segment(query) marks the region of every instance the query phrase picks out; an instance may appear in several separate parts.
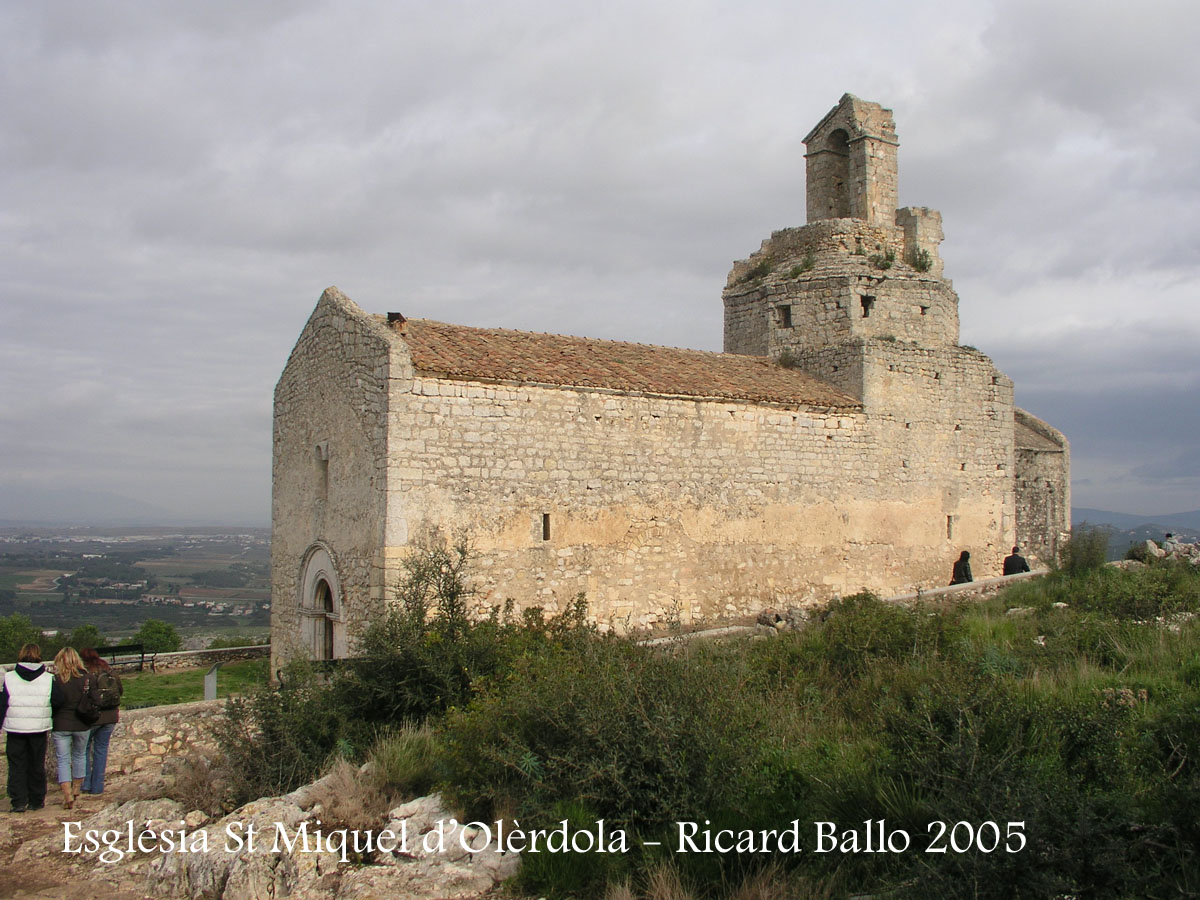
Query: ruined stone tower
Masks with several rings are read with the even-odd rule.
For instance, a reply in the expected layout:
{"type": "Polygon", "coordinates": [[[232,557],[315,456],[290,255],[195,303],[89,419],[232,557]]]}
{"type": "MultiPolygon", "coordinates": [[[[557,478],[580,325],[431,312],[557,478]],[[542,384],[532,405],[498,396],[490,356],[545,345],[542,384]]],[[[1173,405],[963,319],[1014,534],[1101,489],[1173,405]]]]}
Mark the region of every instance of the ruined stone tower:
{"type": "Polygon", "coordinates": [[[898,460],[901,478],[924,485],[941,499],[937,524],[948,542],[1003,544],[1011,537],[1044,559],[1052,559],[1069,510],[1066,441],[1056,430],[1013,406],[1013,383],[976,349],[959,345],[958,297],[944,274],[938,247],[943,237],[940,213],[923,207],[897,208],[897,136],[891,111],[848,94],[807,135],[807,225],[774,232],[749,259],[734,264],[724,291],[724,351],[767,356],[821,378],[859,399],[877,427],[880,447],[898,460]]]}

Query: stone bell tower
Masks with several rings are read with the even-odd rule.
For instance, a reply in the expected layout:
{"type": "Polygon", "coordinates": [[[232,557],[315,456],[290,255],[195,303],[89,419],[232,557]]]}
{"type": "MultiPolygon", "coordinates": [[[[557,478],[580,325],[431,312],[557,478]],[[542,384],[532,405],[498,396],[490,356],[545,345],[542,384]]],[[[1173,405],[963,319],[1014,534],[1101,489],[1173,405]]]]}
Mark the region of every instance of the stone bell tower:
{"type": "Polygon", "coordinates": [[[854,218],[875,225],[895,225],[897,202],[897,140],[892,112],[875,103],[871,103],[847,94],[812,130],[804,140],[807,148],[806,158],[807,222],[812,223],[823,219],[854,218]]]}
{"type": "Polygon", "coordinates": [[[897,209],[897,136],[891,110],[846,93],[806,137],[807,225],[774,232],[750,258],[734,264],[725,289],[725,351],[781,358],[841,387],[870,405],[881,398],[882,386],[898,387],[895,371],[911,371],[907,366],[884,368],[893,376],[873,381],[871,360],[907,351],[957,348],[959,337],[958,299],[944,272],[938,249],[942,236],[940,213],[920,206],[897,209]]]}
{"type": "Polygon", "coordinates": [[[937,248],[942,240],[941,214],[923,207],[897,208],[897,135],[891,110],[846,93],[806,137],[807,224],[774,232],[750,258],[734,263],[724,290],[726,352],[772,357],[782,366],[803,370],[858,398],[877,446],[887,449],[885,463],[850,477],[878,478],[881,491],[903,485],[926,496],[928,512],[918,517],[926,541],[942,543],[949,559],[961,542],[998,560],[1017,533],[1015,510],[1013,384],[981,351],[959,345],[959,300],[944,272],[937,248]]]}

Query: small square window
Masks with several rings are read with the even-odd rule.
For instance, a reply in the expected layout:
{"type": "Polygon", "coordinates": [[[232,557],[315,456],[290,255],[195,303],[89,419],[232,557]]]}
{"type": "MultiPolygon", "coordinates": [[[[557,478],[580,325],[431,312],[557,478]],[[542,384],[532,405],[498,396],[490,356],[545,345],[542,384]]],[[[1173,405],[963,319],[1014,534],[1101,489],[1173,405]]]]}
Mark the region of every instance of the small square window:
{"type": "Polygon", "coordinates": [[[860,298],[861,302],[862,316],[864,318],[870,317],[872,311],[875,303],[876,297],[864,295],[860,298]]]}
{"type": "Polygon", "coordinates": [[[793,328],[792,314],[792,310],[790,305],[781,305],[776,307],[778,323],[781,328],[793,328]]]}

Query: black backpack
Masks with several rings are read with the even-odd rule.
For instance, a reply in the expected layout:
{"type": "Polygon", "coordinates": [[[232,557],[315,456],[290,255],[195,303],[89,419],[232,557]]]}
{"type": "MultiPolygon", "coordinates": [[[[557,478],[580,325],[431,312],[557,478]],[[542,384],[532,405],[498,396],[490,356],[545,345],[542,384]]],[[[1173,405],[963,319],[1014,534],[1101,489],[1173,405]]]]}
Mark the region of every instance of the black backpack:
{"type": "Polygon", "coordinates": [[[118,677],[110,671],[105,670],[98,673],[90,691],[92,702],[101,710],[108,710],[118,708],[120,703],[121,693],[121,686],[118,677]]]}
{"type": "Polygon", "coordinates": [[[95,703],[91,694],[91,678],[84,680],[83,692],[76,708],[76,716],[82,724],[90,726],[95,723],[100,715],[100,709],[95,703]]]}

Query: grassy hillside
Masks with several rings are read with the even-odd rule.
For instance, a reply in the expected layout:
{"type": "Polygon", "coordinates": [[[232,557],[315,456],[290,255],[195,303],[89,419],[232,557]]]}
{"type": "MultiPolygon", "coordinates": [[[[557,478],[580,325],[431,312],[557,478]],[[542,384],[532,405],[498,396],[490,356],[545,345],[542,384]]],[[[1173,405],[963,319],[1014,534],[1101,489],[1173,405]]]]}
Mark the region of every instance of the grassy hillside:
{"type": "MultiPolygon", "coordinates": [[[[162,673],[145,672],[122,675],[124,691],[121,704],[125,709],[198,701],[204,699],[204,679],[209,667],[162,673]]],[[[265,658],[233,662],[223,665],[218,672],[218,698],[242,694],[265,685],[268,679],[269,661],[265,658]]]]}
{"type": "Polygon", "coordinates": [[[805,630],[768,638],[650,649],[592,632],[581,615],[469,624],[461,614],[461,594],[414,579],[402,609],[367,633],[365,660],[345,667],[328,683],[298,677],[299,690],[261,694],[232,708],[225,735],[229,798],[281,790],[319,770],[332,754],[359,758],[369,750],[389,762],[353,806],[384,811],[399,792],[439,787],[471,819],[530,828],[620,831],[629,841],[622,853],[526,853],[520,890],[556,896],[733,896],[741,885],[782,897],[1031,897],[1143,898],[1193,896],[1200,888],[1200,660],[1200,573],[1186,566],[1162,565],[1132,572],[1109,568],[1024,582],[981,606],[902,608],[862,595],[845,599],[805,630]],[[794,829],[801,849],[781,846],[779,836],[794,829]],[[424,731],[389,732],[423,719],[424,731]],[[879,829],[894,849],[879,853],[879,829]]]}

